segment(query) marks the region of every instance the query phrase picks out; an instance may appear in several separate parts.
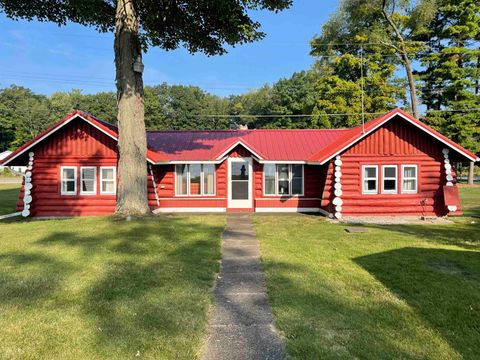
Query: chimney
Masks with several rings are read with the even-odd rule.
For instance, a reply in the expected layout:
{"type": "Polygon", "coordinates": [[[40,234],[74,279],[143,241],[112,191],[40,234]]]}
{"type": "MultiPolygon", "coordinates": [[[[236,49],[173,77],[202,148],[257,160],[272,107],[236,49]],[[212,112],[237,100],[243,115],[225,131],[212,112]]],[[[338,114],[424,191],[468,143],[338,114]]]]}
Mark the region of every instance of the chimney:
{"type": "Polygon", "coordinates": [[[238,129],[241,130],[248,130],[248,125],[239,125],[238,129]]]}

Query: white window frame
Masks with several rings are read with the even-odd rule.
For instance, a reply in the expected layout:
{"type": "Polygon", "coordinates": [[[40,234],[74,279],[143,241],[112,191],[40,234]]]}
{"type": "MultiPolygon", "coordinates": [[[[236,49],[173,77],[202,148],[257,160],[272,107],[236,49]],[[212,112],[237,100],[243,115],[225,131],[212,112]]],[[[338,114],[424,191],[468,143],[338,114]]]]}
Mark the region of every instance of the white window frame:
{"type": "MultiPolygon", "coordinates": [[[[216,165],[214,164],[201,164],[201,190],[202,196],[216,196],[216,165]],[[214,185],[213,192],[212,194],[206,194],[205,191],[204,172],[204,166],[206,165],[213,165],[213,181],[214,185]]],[[[190,190],[189,186],[188,188],[188,192],[190,190]]]]}
{"type": "Polygon", "coordinates": [[[389,164],[390,165],[382,165],[382,194],[397,194],[398,192],[398,166],[389,164]],[[393,190],[385,190],[385,180],[394,180],[395,182],[395,189],[393,190]],[[393,177],[386,177],[385,174],[385,169],[389,169],[387,168],[394,168],[395,170],[395,176],[393,177]]]}
{"type": "Polygon", "coordinates": [[[269,163],[275,166],[275,194],[269,194],[265,193],[266,186],[265,185],[265,172],[262,168],[263,176],[263,196],[268,197],[268,196],[283,197],[289,196],[290,197],[300,197],[304,196],[305,192],[305,175],[304,177],[305,168],[304,164],[279,163],[269,163]],[[278,165],[288,165],[288,170],[289,194],[279,194],[278,189],[279,176],[278,175],[278,165]],[[294,165],[298,165],[302,167],[302,194],[292,194],[292,181],[293,177],[292,166],[294,165]]]}
{"type": "Polygon", "coordinates": [[[277,196],[277,184],[278,180],[277,173],[277,164],[275,163],[270,163],[268,164],[264,164],[262,170],[263,174],[263,196],[277,196]],[[270,165],[274,166],[274,191],[272,194],[268,194],[265,192],[266,188],[265,184],[266,179],[265,172],[265,167],[266,165],[270,165]]]}
{"type": "Polygon", "coordinates": [[[61,166],[60,169],[60,191],[61,195],[66,196],[73,196],[77,195],[77,180],[78,176],[77,171],[77,166],[61,166]],[[65,181],[73,181],[74,183],[74,191],[71,192],[67,191],[63,191],[63,182],[65,181]],[[63,169],[73,169],[74,171],[74,179],[64,179],[63,175],[64,175],[63,169]]]}
{"type": "Polygon", "coordinates": [[[213,173],[214,177],[213,182],[214,180],[214,190],[212,194],[205,194],[204,183],[204,165],[212,165],[207,163],[206,164],[202,163],[198,164],[199,163],[187,163],[183,164],[174,164],[174,177],[175,197],[216,197],[216,173],[217,169],[215,164],[213,164],[214,168],[214,172],[213,173]],[[196,194],[192,195],[190,193],[190,165],[201,165],[200,184],[200,194],[196,194]],[[183,165],[187,166],[187,194],[179,194],[177,184],[177,165],[183,165]]]}
{"type": "Polygon", "coordinates": [[[401,193],[404,194],[414,194],[418,193],[418,165],[414,164],[402,164],[401,167],[402,172],[401,173],[401,193]],[[413,190],[405,190],[404,187],[404,180],[415,180],[415,189],[413,190]],[[415,177],[405,177],[404,174],[404,169],[407,167],[414,167],[415,169],[415,177]]]}
{"type": "Polygon", "coordinates": [[[81,166],[80,169],[80,194],[83,195],[96,195],[97,191],[97,167],[95,166],[81,166]],[[93,191],[83,191],[83,182],[84,178],[83,177],[83,170],[86,169],[94,169],[94,178],[93,180],[94,184],[93,191]]]}
{"type": "Polygon", "coordinates": [[[105,195],[115,195],[116,193],[117,188],[117,184],[116,167],[114,166],[102,166],[98,169],[100,169],[100,194],[105,195]],[[112,192],[103,191],[103,182],[106,181],[111,181],[113,180],[113,185],[114,191],[112,192]],[[103,177],[103,169],[113,169],[113,179],[105,179],[103,177]]]}
{"type": "Polygon", "coordinates": [[[379,176],[378,165],[362,165],[362,184],[361,182],[362,190],[362,194],[367,194],[369,195],[374,194],[378,194],[379,182],[379,176]],[[375,190],[366,190],[365,187],[365,181],[367,180],[374,180],[376,181],[376,185],[375,190]],[[367,168],[375,168],[376,170],[376,176],[375,178],[369,177],[365,177],[365,169],[367,168]]]}

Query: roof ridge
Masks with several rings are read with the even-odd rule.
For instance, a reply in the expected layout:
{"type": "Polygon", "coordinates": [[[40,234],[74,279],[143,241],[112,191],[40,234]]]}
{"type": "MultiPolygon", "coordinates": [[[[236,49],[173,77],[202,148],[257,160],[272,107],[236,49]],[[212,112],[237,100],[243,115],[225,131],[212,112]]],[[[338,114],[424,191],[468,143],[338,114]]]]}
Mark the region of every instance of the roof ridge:
{"type": "Polygon", "coordinates": [[[260,132],[282,131],[286,132],[290,131],[295,132],[303,132],[326,131],[347,131],[353,128],[320,128],[318,129],[248,129],[244,130],[226,129],[207,129],[201,130],[197,129],[185,130],[147,130],[147,133],[177,133],[188,132],[186,133],[193,132],[230,132],[247,133],[251,131],[260,132]]]}

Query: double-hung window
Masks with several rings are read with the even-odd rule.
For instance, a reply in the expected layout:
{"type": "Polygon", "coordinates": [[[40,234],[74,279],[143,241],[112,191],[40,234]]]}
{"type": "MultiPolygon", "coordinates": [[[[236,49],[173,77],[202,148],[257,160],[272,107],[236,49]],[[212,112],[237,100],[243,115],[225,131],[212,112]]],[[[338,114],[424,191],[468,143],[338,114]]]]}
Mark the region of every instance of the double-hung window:
{"type": "Polygon", "coordinates": [[[77,167],[73,166],[62,166],[61,169],[61,194],[64,195],[76,195],[77,191],[77,167]]]}
{"type": "Polygon", "coordinates": [[[95,195],[96,193],[96,167],[87,166],[84,166],[80,167],[80,194],[85,195],[95,195]]]}
{"type": "Polygon", "coordinates": [[[417,193],[417,166],[415,165],[402,165],[402,193],[417,193]]]}
{"type": "Polygon", "coordinates": [[[382,168],[382,193],[393,194],[397,193],[397,166],[395,165],[383,165],[382,168]]]}
{"type": "Polygon", "coordinates": [[[116,192],[116,167],[109,166],[107,167],[100,167],[100,193],[105,195],[110,194],[115,194],[116,192]]]}
{"type": "Polygon", "coordinates": [[[264,164],[264,194],[267,195],[282,196],[299,195],[303,195],[304,190],[303,171],[303,165],[299,164],[264,164]]]}
{"type": "Polygon", "coordinates": [[[176,195],[185,196],[196,196],[215,195],[215,164],[182,164],[175,166],[175,183],[176,195]]]}
{"type": "Polygon", "coordinates": [[[362,172],[363,194],[376,194],[378,191],[378,166],[376,165],[364,165],[362,168],[362,172]]]}

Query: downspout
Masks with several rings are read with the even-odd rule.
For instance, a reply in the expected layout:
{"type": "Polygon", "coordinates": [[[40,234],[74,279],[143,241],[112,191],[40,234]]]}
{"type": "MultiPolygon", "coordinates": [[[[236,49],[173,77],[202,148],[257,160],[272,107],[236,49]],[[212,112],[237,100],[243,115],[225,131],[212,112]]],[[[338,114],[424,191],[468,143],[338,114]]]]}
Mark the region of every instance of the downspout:
{"type": "Polygon", "coordinates": [[[152,180],[152,182],[154,190],[156,200],[158,209],[160,206],[160,201],[159,196],[157,192],[157,189],[154,175],[153,171],[152,166],[153,165],[149,164],[149,168],[152,180]]]}

